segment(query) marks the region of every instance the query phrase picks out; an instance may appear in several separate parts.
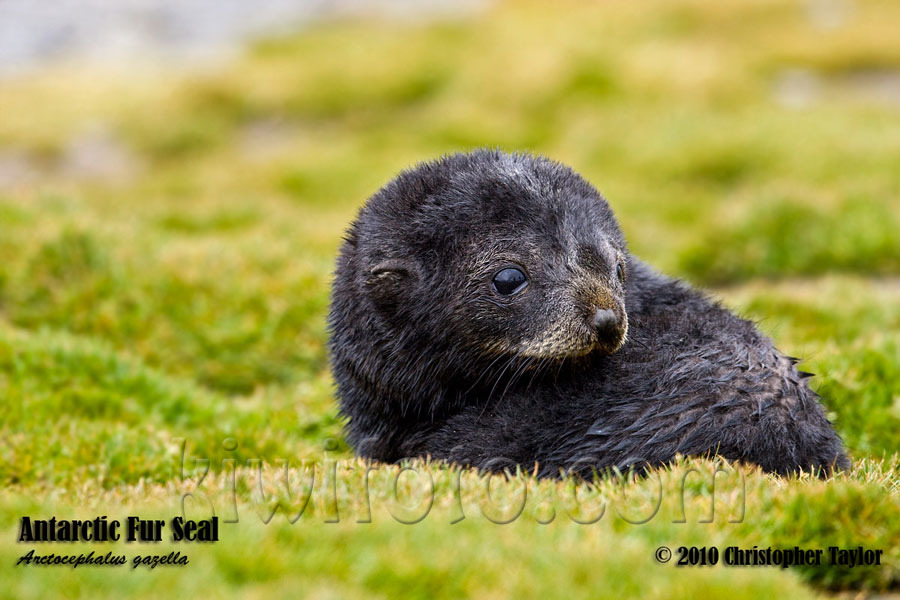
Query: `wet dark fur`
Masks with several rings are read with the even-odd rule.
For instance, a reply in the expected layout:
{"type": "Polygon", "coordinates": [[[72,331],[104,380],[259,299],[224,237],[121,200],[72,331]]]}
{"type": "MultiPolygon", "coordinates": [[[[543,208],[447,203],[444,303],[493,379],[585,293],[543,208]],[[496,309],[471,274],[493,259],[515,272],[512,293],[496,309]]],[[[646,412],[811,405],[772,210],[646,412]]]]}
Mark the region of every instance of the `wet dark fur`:
{"type": "Polygon", "coordinates": [[[752,325],[683,283],[657,273],[629,253],[611,210],[596,190],[568,168],[539,157],[482,151],[423,164],[398,176],[368,201],[349,231],[338,260],[329,319],[331,360],[349,441],[360,455],[386,461],[423,455],[494,470],[518,464],[530,470],[537,461],[542,475],[557,475],[562,470],[588,475],[595,469],[663,464],[677,455],[717,455],[758,464],[767,471],[783,473],[812,468],[824,473],[850,464],[804,373],[752,325]],[[577,268],[596,274],[597,292],[622,299],[629,323],[626,344],[611,355],[598,350],[565,359],[530,357],[490,350],[491,341],[522,345],[584,302],[564,296],[568,255],[577,257],[577,268]],[[537,274],[521,304],[490,296],[484,275],[508,259],[507,246],[525,257],[537,274]],[[618,253],[628,262],[626,284],[618,289],[610,273],[618,253]]]}

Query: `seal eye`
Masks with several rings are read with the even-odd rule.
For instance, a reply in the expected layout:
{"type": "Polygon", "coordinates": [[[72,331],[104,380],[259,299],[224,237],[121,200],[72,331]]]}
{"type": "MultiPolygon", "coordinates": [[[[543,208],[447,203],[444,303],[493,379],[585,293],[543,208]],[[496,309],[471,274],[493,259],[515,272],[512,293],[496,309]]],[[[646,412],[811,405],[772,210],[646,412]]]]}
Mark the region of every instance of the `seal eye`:
{"type": "Polygon", "coordinates": [[[526,287],[528,282],[526,275],[520,269],[511,267],[503,269],[495,274],[492,281],[495,290],[500,294],[506,296],[514,294],[520,291],[526,287]]]}
{"type": "Polygon", "coordinates": [[[624,284],[625,278],[625,274],[623,265],[620,263],[618,263],[616,269],[616,274],[619,281],[624,284]]]}

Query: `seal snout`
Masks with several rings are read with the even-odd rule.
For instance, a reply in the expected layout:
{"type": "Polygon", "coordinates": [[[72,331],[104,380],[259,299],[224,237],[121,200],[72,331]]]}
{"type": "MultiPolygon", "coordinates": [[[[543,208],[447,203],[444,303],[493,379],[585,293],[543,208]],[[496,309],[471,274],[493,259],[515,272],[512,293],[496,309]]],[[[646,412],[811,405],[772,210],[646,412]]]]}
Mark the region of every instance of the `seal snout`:
{"type": "Polygon", "coordinates": [[[611,310],[603,308],[598,308],[595,313],[593,319],[593,325],[598,335],[602,339],[608,339],[617,336],[619,332],[619,320],[615,313],[611,310]]]}
{"type": "Polygon", "coordinates": [[[617,351],[625,341],[628,325],[627,315],[614,309],[606,308],[596,308],[590,321],[596,336],[595,347],[604,353],[611,354],[617,351]]]}

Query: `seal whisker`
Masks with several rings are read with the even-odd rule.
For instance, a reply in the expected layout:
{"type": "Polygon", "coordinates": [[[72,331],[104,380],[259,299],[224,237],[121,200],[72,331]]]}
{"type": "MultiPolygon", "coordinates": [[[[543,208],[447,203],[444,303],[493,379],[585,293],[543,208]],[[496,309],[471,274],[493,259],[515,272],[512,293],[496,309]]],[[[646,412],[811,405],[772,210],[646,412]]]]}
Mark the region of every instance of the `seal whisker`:
{"type": "Polygon", "coordinates": [[[479,417],[483,416],[485,412],[490,405],[491,398],[498,385],[506,372],[519,356],[518,353],[510,357],[504,365],[504,366],[498,375],[493,386],[485,399],[483,407],[479,417]]]}
{"type": "Polygon", "coordinates": [[[471,393],[482,379],[497,362],[506,355],[498,354],[491,362],[488,366],[484,368],[476,379],[472,384],[466,391],[466,394],[471,393]]]}

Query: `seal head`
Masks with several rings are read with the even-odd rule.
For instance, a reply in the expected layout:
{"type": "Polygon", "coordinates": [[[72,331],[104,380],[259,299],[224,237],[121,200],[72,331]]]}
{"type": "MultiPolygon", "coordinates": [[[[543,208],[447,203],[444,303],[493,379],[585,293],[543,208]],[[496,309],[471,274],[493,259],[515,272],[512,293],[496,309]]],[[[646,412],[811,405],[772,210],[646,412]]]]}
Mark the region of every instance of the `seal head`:
{"type": "Polygon", "coordinates": [[[368,200],[350,229],[338,259],[330,316],[332,361],[336,372],[352,375],[383,398],[399,396],[405,411],[413,405],[433,411],[459,380],[496,382],[499,371],[523,371],[540,364],[596,353],[613,354],[624,344],[629,329],[624,297],[630,257],[621,231],[607,202],[586,180],[564,165],[533,155],[480,151],[441,158],[402,173],[368,200]]]}

